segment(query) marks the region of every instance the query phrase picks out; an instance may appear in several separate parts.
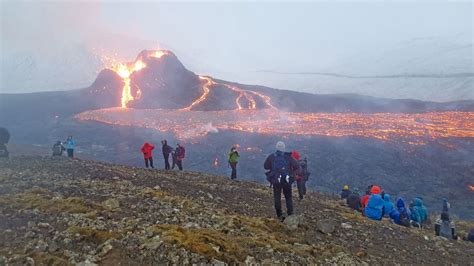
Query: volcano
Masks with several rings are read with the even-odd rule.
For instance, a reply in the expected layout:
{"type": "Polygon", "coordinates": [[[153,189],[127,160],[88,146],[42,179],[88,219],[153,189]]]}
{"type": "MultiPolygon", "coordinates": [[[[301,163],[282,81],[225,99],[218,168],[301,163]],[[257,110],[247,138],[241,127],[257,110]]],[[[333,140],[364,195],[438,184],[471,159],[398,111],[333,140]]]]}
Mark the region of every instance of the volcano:
{"type": "Polygon", "coordinates": [[[128,107],[136,109],[173,109],[209,111],[243,109],[257,109],[271,107],[270,100],[256,91],[244,90],[224,82],[219,82],[207,76],[199,76],[188,70],[184,66],[172,52],[167,50],[159,50],[155,51],[143,50],[134,61],[123,64],[119,64],[107,69],[102,70],[92,85],[87,89],[96,103],[103,103],[102,107],[128,107]]]}

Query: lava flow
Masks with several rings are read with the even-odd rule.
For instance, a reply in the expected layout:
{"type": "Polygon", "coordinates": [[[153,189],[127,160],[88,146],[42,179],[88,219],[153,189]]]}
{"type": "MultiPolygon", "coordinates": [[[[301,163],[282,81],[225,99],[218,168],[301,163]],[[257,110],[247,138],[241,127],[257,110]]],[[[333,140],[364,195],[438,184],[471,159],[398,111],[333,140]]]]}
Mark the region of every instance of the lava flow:
{"type": "Polygon", "coordinates": [[[412,145],[423,145],[431,141],[439,141],[446,142],[451,138],[474,138],[474,112],[436,112],[416,114],[390,113],[365,114],[359,113],[304,113],[282,112],[273,109],[229,111],[199,111],[179,112],[161,109],[147,110],[134,109],[122,110],[114,108],[83,112],[75,117],[81,120],[88,120],[97,121],[109,124],[147,128],[151,128],[164,132],[172,132],[182,139],[195,139],[209,134],[208,126],[211,122],[217,130],[227,130],[269,135],[289,136],[293,135],[308,136],[351,137],[360,137],[371,138],[389,142],[400,142],[412,145]]]}
{"type": "MultiPolygon", "coordinates": [[[[137,60],[136,62],[131,65],[124,64],[120,64],[117,66],[112,67],[111,70],[115,71],[122,79],[124,83],[123,90],[122,88],[121,106],[122,108],[126,108],[128,103],[133,100],[134,100],[134,98],[131,93],[131,88],[130,86],[131,82],[130,75],[135,72],[140,70],[146,67],[145,62],[144,64],[142,60],[137,60]]],[[[138,88],[137,93],[137,97],[140,97],[140,91],[138,88]]]]}

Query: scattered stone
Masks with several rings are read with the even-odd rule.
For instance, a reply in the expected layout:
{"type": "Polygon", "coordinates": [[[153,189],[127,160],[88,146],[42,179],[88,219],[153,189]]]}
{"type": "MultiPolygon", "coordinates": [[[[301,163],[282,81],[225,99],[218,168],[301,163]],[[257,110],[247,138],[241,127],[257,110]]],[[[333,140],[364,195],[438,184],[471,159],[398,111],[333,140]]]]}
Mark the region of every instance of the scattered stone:
{"type": "Polygon", "coordinates": [[[120,202],[116,199],[112,198],[103,202],[103,204],[102,204],[106,209],[113,210],[120,208],[120,202]]]}
{"type": "Polygon", "coordinates": [[[42,252],[44,252],[48,249],[48,245],[45,241],[41,240],[39,240],[36,245],[35,250],[42,252]]]}
{"type": "Polygon", "coordinates": [[[341,227],[344,229],[352,229],[352,225],[347,223],[341,223],[341,227]]]}
{"type": "Polygon", "coordinates": [[[119,180],[121,178],[117,176],[115,176],[111,178],[114,180],[119,180]]]}
{"type": "Polygon", "coordinates": [[[299,224],[301,223],[302,217],[297,215],[291,215],[287,217],[286,217],[284,221],[284,223],[290,230],[294,230],[298,229],[299,224]]]}
{"type": "Polygon", "coordinates": [[[82,262],[76,264],[76,266],[96,266],[99,264],[96,264],[88,260],[86,260],[82,262]]]}
{"type": "Polygon", "coordinates": [[[25,260],[25,265],[32,266],[36,265],[35,264],[35,260],[33,258],[29,257],[28,256],[25,260]]]}
{"type": "Polygon", "coordinates": [[[319,231],[325,234],[330,234],[334,232],[335,230],[335,223],[333,220],[329,219],[324,219],[326,220],[321,220],[317,222],[317,227],[319,231]]]}

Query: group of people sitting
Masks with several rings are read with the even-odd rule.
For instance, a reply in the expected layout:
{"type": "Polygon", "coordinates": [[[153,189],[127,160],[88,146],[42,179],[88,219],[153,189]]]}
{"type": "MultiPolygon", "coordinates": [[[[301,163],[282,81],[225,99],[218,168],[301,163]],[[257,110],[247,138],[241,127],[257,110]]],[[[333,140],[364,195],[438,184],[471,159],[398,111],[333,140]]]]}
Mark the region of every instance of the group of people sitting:
{"type": "MultiPolygon", "coordinates": [[[[362,213],[366,217],[373,220],[381,220],[385,217],[392,220],[395,224],[407,227],[413,226],[421,229],[428,220],[428,211],[421,197],[417,197],[412,200],[408,206],[406,204],[403,198],[399,197],[394,204],[391,200],[390,195],[386,193],[378,185],[370,185],[363,196],[361,197],[357,189],[353,191],[350,190],[348,185],[345,185],[340,193],[341,198],[345,200],[347,205],[351,208],[362,213]]],[[[457,239],[457,236],[454,223],[450,218],[449,213],[450,205],[448,201],[444,198],[442,210],[440,217],[435,224],[435,232],[436,236],[441,236],[450,239],[457,239]]]]}

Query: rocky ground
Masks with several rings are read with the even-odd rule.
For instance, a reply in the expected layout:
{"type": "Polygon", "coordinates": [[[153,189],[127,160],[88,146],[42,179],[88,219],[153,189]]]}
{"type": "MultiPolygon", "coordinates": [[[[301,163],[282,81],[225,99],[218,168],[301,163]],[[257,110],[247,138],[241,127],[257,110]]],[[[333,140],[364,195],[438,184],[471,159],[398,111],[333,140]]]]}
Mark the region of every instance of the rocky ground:
{"type": "MultiPolygon", "coordinates": [[[[454,264],[465,265],[474,264],[474,244],[463,241],[450,241],[435,237],[430,226],[423,230],[404,228],[392,224],[386,220],[379,222],[370,221],[340,204],[338,201],[317,193],[310,193],[307,199],[295,202],[296,215],[288,218],[282,223],[274,218],[271,192],[269,188],[252,182],[231,181],[226,178],[199,173],[142,169],[89,161],[44,157],[15,157],[8,160],[0,160],[0,265],[37,264],[65,265],[70,264],[138,265],[165,263],[181,264],[200,263],[287,263],[310,264],[318,263],[339,264],[454,264]]],[[[463,234],[472,224],[458,221],[459,231],[463,234]]]]}

